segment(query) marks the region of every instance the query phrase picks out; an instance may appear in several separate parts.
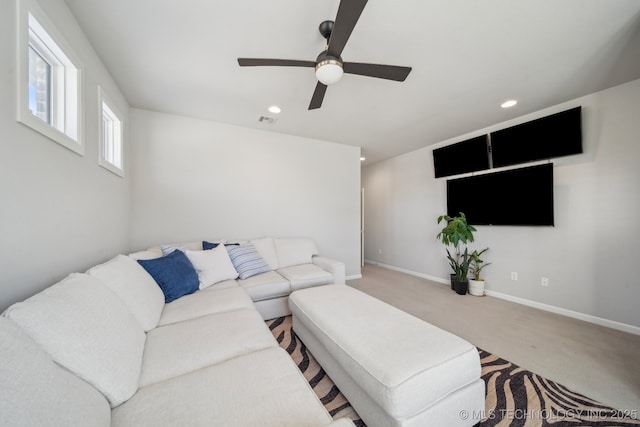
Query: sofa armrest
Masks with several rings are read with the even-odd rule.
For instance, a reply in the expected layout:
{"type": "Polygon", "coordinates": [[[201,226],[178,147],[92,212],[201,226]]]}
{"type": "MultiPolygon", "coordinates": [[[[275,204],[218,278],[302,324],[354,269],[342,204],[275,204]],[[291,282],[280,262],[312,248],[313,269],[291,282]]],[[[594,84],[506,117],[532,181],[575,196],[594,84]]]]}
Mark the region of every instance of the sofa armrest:
{"type": "Polygon", "coordinates": [[[330,272],[333,276],[333,284],[345,284],[345,264],[342,262],[328,258],[319,256],[312,256],[312,263],[318,266],[324,270],[330,272]]]}

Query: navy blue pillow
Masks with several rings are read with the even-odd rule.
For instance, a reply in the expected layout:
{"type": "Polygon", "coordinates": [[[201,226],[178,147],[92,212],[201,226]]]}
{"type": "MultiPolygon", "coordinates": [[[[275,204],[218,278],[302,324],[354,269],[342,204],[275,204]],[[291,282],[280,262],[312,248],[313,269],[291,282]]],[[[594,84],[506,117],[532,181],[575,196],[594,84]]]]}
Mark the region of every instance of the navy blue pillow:
{"type": "Polygon", "coordinates": [[[212,243],[205,241],[202,242],[203,250],[210,250],[215,248],[220,244],[216,243],[212,243]]]}
{"type": "Polygon", "coordinates": [[[160,287],[165,296],[165,302],[169,303],[182,296],[190,294],[198,290],[199,286],[199,281],[197,273],[193,266],[185,254],[181,250],[176,250],[165,256],[160,258],[145,260],[138,260],[138,262],[154,279],[160,287]]]}
{"type": "MultiPolygon", "coordinates": [[[[219,246],[219,243],[213,243],[205,241],[202,242],[203,250],[210,250],[215,248],[219,246]]],[[[228,249],[231,247],[239,246],[239,243],[227,243],[223,245],[228,249]]]]}

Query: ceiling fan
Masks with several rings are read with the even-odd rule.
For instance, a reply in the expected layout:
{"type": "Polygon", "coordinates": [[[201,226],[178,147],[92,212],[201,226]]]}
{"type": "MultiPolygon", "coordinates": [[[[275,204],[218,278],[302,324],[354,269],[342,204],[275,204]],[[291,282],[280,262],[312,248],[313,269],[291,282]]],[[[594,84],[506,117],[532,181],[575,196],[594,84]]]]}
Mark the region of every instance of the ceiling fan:
{"type": "Polygon", "coordinates": [[[309,106],[309,110],[320,108],[328,85],[335,83],[346,73],[397,81],[404,81],[410,72],[411,67],[349,62],[344,62],[340,56],[368,0],[341,0],[335,21],[325,21],[320,24],[319,31],[327,41],[327,48],[319,54],[315,61],[255,58],[238,58],[239,66],[276,66],[307,67],[316,68],[315,74],[318,81],[309,106]]]}

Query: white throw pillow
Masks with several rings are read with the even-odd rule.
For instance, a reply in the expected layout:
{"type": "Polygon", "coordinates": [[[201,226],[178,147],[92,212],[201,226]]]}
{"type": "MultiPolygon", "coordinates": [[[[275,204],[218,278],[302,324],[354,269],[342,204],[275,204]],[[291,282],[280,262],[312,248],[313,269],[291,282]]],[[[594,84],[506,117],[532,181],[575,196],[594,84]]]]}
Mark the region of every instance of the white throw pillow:
{"type": "Polygon", "coordinates": [[[138,320],[145,331],[149,331],[157,326],[165,303],[164,294],[153,278],[146,272],[142,266],[133,259],[124,255],[119,255],[109,261],[92,268],[87,273],[98,278],[122,299],[132,313],[138,320]]]}
{"type": "Polygon", "coordinates": [[[264,237],[266,238],[254,239],[250,241],[263,259],[264,259],[272,270],[277,270],[279,267],[278,258],[275,247],[274,239],[270,237],[264,237]]]}
{"type": "Polygon", "coordinates": [[[318,255],[315,243],[312,239],[302,238],[276,238],[274,241],[279,263],[279,268],[284,268],[292,266],[311,263],[313,255],[318,255]]]}
{"type": "Polygon", "coordinates": [[[195,251],[187,250],[186,254],[197,272],[199,281],[199,289],[203,289],[216,283],[237,278],[238,274],[231,261],[224,245],[220,245],[210,250],[202,251],[195,251]]]}
{"type": "Polygon", "coordinates": [[[74,273],[56,284],[22,302],[13,305],[3,314],[16,323],[51,355],[55,361],[102,392],[113,408],[130,398],[137,390],[146,335],[136,318],[129,311],[121,299],[99,280],[87,274],[74,273]]]}

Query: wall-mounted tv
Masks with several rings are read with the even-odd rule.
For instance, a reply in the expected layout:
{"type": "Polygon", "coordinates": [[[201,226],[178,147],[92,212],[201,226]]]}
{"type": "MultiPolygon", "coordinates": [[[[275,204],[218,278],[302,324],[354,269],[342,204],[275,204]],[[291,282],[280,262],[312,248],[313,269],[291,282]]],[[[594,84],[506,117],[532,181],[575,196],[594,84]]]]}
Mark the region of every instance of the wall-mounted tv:
{"type": "Polygon", "coordinates": [[[489,168],[489,162],[487,140],[487,135],[483,135],[478,137],[433,150],[434,168],[436,178],[490,169],[489,168]]]}
{"type": "Polygon", "coordinates": [[[493,167],[500,167],[582,153],[581,106],[568,110],[491,133],[491,152],[493,167]]]}
{"type": "Polygon", "coordinates": [[[455,217],[460,211],[466,215],[468,223],[474,225],[512,225],[535,226],[554,226],[553,167],[552,163],[472,176],[447,181],[447,214],[455,217]]]}

